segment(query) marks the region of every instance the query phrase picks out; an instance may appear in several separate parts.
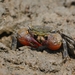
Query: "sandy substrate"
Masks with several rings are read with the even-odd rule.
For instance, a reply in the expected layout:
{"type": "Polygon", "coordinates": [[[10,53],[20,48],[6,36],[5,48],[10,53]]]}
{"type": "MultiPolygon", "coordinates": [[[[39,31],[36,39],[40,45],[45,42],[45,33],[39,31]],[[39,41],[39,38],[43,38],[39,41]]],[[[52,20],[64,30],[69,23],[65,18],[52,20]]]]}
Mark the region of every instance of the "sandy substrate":
{"type": "Polygon", "coordinates": [[[63,59],[62,58],[62,53],[60,52],[51,53],[48,51],[44,50],[43,52],[35,50],[33,50],[29,47],[25,46],[21,47],[18,48],[20,49],[12,50],[11,49],[11,35],[16,32],[21,28],[25,28],[24,27],[28,28],[28,27],[40,25],[41,26],[48,26],[53,30],[59,30],[63,33],[64,33],[69,36],[71,36],[74,40],[75,38],[75,0],[0,0],[0,75],[75,75],[75,59],[71,58],[64,63],[62,63],[63,59]]]}

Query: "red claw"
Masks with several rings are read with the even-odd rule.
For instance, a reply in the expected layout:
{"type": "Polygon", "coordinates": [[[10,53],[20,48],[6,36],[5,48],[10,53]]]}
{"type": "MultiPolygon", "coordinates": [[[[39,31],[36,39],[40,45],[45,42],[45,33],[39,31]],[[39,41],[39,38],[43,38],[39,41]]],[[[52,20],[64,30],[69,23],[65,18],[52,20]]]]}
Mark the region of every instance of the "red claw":
{"type": "Polygon", "coordinates": [[[26,29],[21,29],[23,30],[19,32],[18,37],[19,42],[23,45],[30,46],[36,48],[37,48],[42,45],[36,41],[28,32],[26,29]]]}

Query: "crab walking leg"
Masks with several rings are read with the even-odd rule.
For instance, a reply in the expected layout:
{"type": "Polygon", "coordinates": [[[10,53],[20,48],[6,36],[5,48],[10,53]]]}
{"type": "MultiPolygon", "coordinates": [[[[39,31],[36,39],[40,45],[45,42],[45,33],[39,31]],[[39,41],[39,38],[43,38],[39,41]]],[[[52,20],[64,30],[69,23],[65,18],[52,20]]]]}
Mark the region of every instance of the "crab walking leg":
{"type": "Polygon", "coordinates": [[[11,39],[12,37],[12,41],[11,48],[13,50],[16,50],[17,46],[17,41],[16,34],[14,35],[12,35],[11,39]]]}
{"type": "Polygon", "coordinates": [[[63,58],[67,58],[69,56],[68,53],[67,48],[67,44],[65,40],[63,39],[62,38],[63,44],[63,58]]]}
{"type": "Polygon", "coordinates": [[[66,38],[66,41],[70,42],[75,48],[75,41],[70,37],[64,34],[62,34],[62,36],[65,40],[66,38]]]}

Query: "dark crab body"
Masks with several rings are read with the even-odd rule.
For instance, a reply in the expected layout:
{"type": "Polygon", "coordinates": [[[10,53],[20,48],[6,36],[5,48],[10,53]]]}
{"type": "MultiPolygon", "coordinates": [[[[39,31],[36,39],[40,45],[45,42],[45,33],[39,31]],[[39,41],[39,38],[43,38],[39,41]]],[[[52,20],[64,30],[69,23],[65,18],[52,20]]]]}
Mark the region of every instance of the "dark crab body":
{"type": "Polygon", "coordinates": [[[72,38],[67,36],[67,35],[64,34],[59,32],[60,31],[51,31],[48,27],[34,26],[33,27],[28,29],[24,28],[19,31],[18,32],[16,37],[13,36],[12,39],[12,49],[16,48],[17,44],[16,45],[17,41],[18,40],[22,45],[29,46],[30,46],[34,48],[40,49],[43,48],[41,49],[47,48],[51,50],[58,50],[63,44],[63,57],[68,57],[68,53],[70,52],[70,55],[71,53],[74,57],[75,56],[74,53],[75,42],[72,38]],[[68,47],[72,50],[70,51],[71,50],[68,51],[67,47],[68,47]]]}

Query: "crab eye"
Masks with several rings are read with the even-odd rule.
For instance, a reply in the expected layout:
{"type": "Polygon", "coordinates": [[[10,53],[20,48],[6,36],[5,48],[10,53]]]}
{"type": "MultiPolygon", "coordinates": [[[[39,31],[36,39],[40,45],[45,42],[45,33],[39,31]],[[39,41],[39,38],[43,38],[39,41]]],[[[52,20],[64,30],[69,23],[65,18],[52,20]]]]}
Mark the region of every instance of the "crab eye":
{"type": "Polygon", "coordinates": [[[49,39],[48,38],[48,36],[44,36],[45,40],[49,39]]]}
{"type": "Polygon", "coordinates": [[[34,38],[37,39],[38,35],[37,36],[35,33],[34,38]]]}

